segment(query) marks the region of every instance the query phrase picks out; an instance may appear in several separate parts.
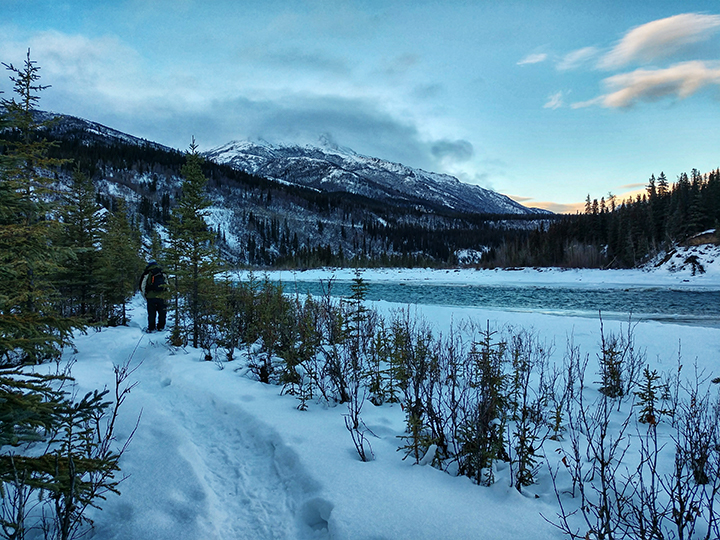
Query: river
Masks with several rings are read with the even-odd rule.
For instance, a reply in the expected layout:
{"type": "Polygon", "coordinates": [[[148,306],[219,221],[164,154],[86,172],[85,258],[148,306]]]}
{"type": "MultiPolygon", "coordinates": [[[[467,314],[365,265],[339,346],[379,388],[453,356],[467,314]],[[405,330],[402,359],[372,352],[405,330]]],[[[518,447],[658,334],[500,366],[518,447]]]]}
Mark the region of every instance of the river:
{"type": "MultiPolygon", "coordinates": [[[[528,312],[536,312],[566,316],[597,318],[600,312],[605,319],[627,319],[631,314],[634,321],[647,320],[720,328],[720,290],[684,290],[665,287],[597,288],[578,288],[567,286],[447,284],[412,282],[378,282],[370,281],[365,283],[367,287],[366,298],[371,301],[387,301],[392,303],[472,307],[528,312]]],[[[322,295],[326,293],[329,285],[331,296],[350,297],[352,281],[348,280],[321,281],[300,281],[284,283],[285,292],[292,293],[322,295]]]]}

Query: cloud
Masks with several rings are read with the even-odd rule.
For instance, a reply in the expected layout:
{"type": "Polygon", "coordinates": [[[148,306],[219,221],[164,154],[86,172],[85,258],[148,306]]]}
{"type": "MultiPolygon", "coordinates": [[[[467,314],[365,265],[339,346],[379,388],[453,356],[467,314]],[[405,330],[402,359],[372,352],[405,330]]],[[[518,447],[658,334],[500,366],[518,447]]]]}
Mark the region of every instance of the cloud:
{"type": "MultiPolygon", "coordinates": [[[[469,141],[447,137],[428,138],[421,121],[391,100],[379,98],[384,90],[381,85],[348,89],[342,85],[316,85],[303,81],[254,78],[249,80],[239,77],[242,67],[230,66],[219,70],[210,65],[200,72],[191,60],[170,64],[155,65],[145,51],[133,48],[116,36],[105,36],[96,38],[53,31],[0,40],[0,60],[21,64],[29,43],[32,57],[42,69],[40,83],[53,85],[41,97],[40,108],[82,117],[140,137],[184,150],[194,135],[203,151],[231,140],[261,137],[273,142],[317,144],[320,136],[326,134],[340,145],[349,147],[360,153],[432,171],[453,173],[456,168],[468,166],[475,156],[475,150],[469,141]]],[[[294,61],[323,74],[343,71],[348,67],[329,56],[317,55],[311,50],[304,54],[290,48],[263,59],[280,64],[294,61]]],[[[414,89],[430,98],[444,90],[438,84],[414,89]]],[[[396,64],[410,67],[418,59],[408,56],[398,58],[396,64]]]]}
{"type": "Polygon", "coordinates": [[[585,108],[597,105],[602,105],[604,100],[605,96],[599,96],[590,100],[579,102],[575,102],[570,105],[571,109],[576,109],[585,108]]]}
{"type": "Polygon", "coordinates": [[[384,75],[391,77],[403,76],[417,66],[420,60],[419,56],[414,54],[404,54],[390,59],[387,61],[383,71],[384,75]]]}
{"type": "Polygon", "coordinates": [[[556,68],[560,71],[565,71],[575,69],[586,63],[597,55],[600,51],[595,47],[585,47],[567,54],[557,63],[556,68]]]}
{"type": "Polygon", "coordinates": [[[512,195],[506,195],[513,200],[529,208],[538,208],[548,210],[555,213],[574,213],[584,210],[584,203],[571,203],[567,204],[548,201],[535,201],[533,197],[529,197],[512,195]]]}
{"type": "Polygon", "coordinates": [[[631,184],[626,184],[618,186],[618,189],[625,190],[634,190],[643,189],[645,188],[647,184],[641,183],[629,183],[631,184]]]}
{"type": "Polygon", "coordinates": [[[164,101],[169,93],[166,89],[169,85],[146,74],[142,56],[135,50],[113,36],[108,36],[91,39],[80,35],[68,35],[53,30],[36,34],[22,43],[10,40],[0,44],[0,57],[18,63],[22,61],[29,45],[32,58],[41,69],[42,84],[50,84],[52,88],[42,95],[43,101],[47,100],[53,104],[64,101],[80,108],[92,104],[110,105],[114,108],[124,107],[129,111],[143,107],[146,102],[155,100],[164,101]]]}
{"type": "Polygon", "coordinates": [[[544,209],[559,214],[573,214],[584,211],[584,203],[571,203],[567,204],[548,201],[539,201],[529,204],[525,204],[525,206],[544,209]]]}
{"type": "Polygon", "coordinates": [[[679,99],[687,98],[707,86],[713,85],[720,86],[720,63],[716,62],[712,63],[697,61],[678,63],[668,68],[653,70],[639,69],[629,73],[620,74],[607,78],[602,82],[612,91],[589,101],[572,104],[573,109],[593,105],[600,105],[607,108],[624,108],[629,107],[640,101],[652,102],[668,97],[673,97],[679,99]]]}
{"type": "Polygon", "coordinates": [[[270,65],[285,70],[305,71],[309,70],[317,72],[344,76],[351,72],[351,67],[345,59],[326,54],[320,51],[309,51],[298,48],[289,48],[275,51],[265,48],[258,47],[242,51],[245,55],[252,57],[254,62],[270,65]]]}
{"type": "Polygon", "coordinates": [[[474,147],[468,140],[456,140],[454,141],[443,139],[432,144],[430,149],[433,156],[440,161],[450,161],[456,163],[460,163],[468,161],[474,156],[474,147]]]}
{"type": "Polygon", "coordinates": [[[602,69],[617,69],[634,62],[650,62],[670,56],[691,45],[705,40],[720,29],[720,15],[706,15],[694,13],[686,13],[654,21],[635,28],[629,31],[611,51],[600,59],[598,66],[602,69]]]}
{"type": "Polygon", "coordinates": [[[520,203],[523,204],[526,202],[532,201],[535,199],[532,197],[521,196],[511,195],[506,195],[515,201],[520,203]]]}
{"type": "MultiPolygon", "coordinates": [[[[436,166],[439,162],[413,122],[396,117],[388,106],[370,95],[344,96],[327,88],[303,91],[283,86],[273,88],[260,82],[251,87],[243,85],[218,85],[216,79],[196,72],[191,65],[166,66],[164,70],[154,69],[142,54],[114,36],[91,38],[52,31],[35,34],[27,39],[0,40],[0,59],[18,64],[23,61],[29,42],[32,57],[41,68],[41,83],[53,85],[41,97],[40,107],[93,120],[132,134],[178,148],[185,148],[193,134],[204,149],[233,139],[257,136],[278,140],[316,143],[320,134],[329,133],[343,144],[364,153],[430,169],[436,166]]],[[[302,62],[319,70],[343,71],[343,65],[314,54],[297,55],[290,50],[287,55],[274,57],[275,62],[302,62]]],[[[461,145],[455,151],[456,158],[462,155],[461,145]]]]}
{"type": "Polygon", "coordinates": [[[540,63],[547,59],[548,55],[544,53],[533,53],[535,54],[530,54],[524,58],[517,62],[517,65],[524,65],[540,63]]]}
{"type": "Polygon", "coordinates": [[[543,106],[543,108],[547,108],[555,110],[563,106],[564,102],[563,98],[565,94],[561,91],[555,93],[550,95],[547,102],[543,106]]]}

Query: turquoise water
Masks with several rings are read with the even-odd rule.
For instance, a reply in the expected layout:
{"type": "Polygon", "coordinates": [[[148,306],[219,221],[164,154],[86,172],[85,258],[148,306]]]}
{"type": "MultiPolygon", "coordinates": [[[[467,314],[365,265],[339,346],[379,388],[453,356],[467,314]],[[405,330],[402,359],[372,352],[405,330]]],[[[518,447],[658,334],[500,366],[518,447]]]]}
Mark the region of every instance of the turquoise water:
{"type": "MultiPolygon", "coordinates": [[[[522,311],[533,311],[564,315],[597,317],[600,311],[605,318],[627,318],[630,313],[634,320],[655,320],[704,326],[720,327],[720,291],[690,291],[655,287],[622,289],[594,289],[563,287],[451,285],[422,283],[407,283],[367,282],[367,300],[376,301],[384,300],[395,303],[474,307],[522,311]]],[[[328,290],[328,282],[295,282],[284,284],[285,292],[292,293],[322,295],[328,290]]],[[[331,295],[347,297],[351,294],[352,281],[331,281],[331,295]]]]}

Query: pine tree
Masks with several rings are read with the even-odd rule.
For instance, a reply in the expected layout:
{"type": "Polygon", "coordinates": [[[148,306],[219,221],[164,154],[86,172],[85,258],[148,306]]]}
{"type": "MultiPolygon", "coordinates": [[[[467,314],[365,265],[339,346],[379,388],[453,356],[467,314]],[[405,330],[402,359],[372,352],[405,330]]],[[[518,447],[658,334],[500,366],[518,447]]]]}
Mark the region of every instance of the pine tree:
{"type": "Polygon", "coordinates": [[[162,239],[160,235],[157,230],[153,229],[150,234],[150,258],[160,262],[163,256],[163,244],[162,239]]]}
{"type": "Polygon", "coordinates": [[[206,323],[204,322],[211,304],[214,276],[220,266],[218,254],[213,245],[214,232],[208,228],[205,219],[210,202],[205,192],[207,180],[202,171],[202,159],[193,138],[186,160],[181,172],[184,177],[181,196],[172,214],[169,227],[171,239],[166,261],[171,267],[175,311],[175,327],[173,331],[173,340],[180,339],[182,314],[187,314],[190,325],[190,335],[194,348],[199,345],[206,323]]]}
{"type": "Polygon", "coordinates": [[[54,286],[51,277],[57,273],[65,252],[52,242],[58,232],[58,224],[51,204],[47,202],[50,194],[51,180],[36,171],[49,171],[60,162],[47,156],[52,144],[41,138],[43,124],[36,122],[33,108],[39,98],[37,94],[46,87],[39,84],[39,70],[28,54],[22,69],[3,63],[10,72],[17,98],[3,99],[0,103],[5,110],[5,123],[9,126],[2,133],[4,138],[0,140],[0,146],[5,148],[0,165],[0,302],[0,365],[16,365],[24,363],[36,363],[59,356],[63,344],[67,341],[76,322],[68,318],[59,316],[55,307],[54,286]]]}
{"type": "Polygon", "coordinates": [[[639,422],[647,424],[655,425],[660,421],[660,416],[670,414],[668,410],[660,408],[658,404],[660,400],[663,388],[660,375],[654,370],[650,370],[649,366],[645,366],[643,372],[639,390],[634,392],[638,399],[635,405],[640,407],[639,418],[639,422]]]}
{"type": "Polygon", "coordinates": [[[101,250],[98,262],[98,272],[99,288],[103,299],[104,309],[104,319],[109,325],[127,324],[126,305],[137,289],[137,282],[142,271],[142,261],[139,254],[141,245],[139,232],[131,227],[127,214],[127,208],[124,200],[117,200],[117,209],[107,217],[106,229],[101,238],[101,250]]]}
{"type": "Polygon", "coordinates": [[[460,473],[469,477],[479,484],[490,485],[494,482],[493,463],[499,460],[507,461],[508,457],[505,448],[505,430],[508,401],[507,391],[508,377],[504,370],[505,357],[507,348],[507,341],[494,342],[495,331],[490,331],[489,321],[487,328],[479,334],[480,339],[474,344],[469,357],[473,370],[469,383],[473,393],[467,415],[459,430],[458,439],[460,445],[459,462],[460,473]]]}
{"type": "Polygon", "coordinates": [[[101,423],[110,404],[102,401],[103,393],[94,392],[93,396],[76,403],[62,386],[70,378],[65,375],[51,376],[35,373],[28,365],[59,357],[77,321],[57,314],[57,298],[51,293],[58,287],[52,278],[62,271],[60,264],[72,252],[57,245],[60,226],[56,218],[60,211],[52,204],[51,180],[37,172],[51,170],[58,162],[47,157],[52,145],[42,138],[43,124],[36,122],[34,108],[40,91],[47,87],[38,84],[39,70],[29,52],[22,69],[6,64],[18,99],[2,100],[0,110],[6,111],[0,121],[3,153],[0,162],[0,449],[0,534],[8,538],[23,539],[31,529],[50,530],[29,515],[30,504],[43,506],[42,520],[47,507],[54,507],[57,517],[57,534],[49,534],[63,539],[70,538],[87,519],[83,517],[84,510],[107,490],[115,490],[114,476],[120,455],[107,451],[113,438],[112,429],[101,434],[101,423]],[[74,438],[71,434],[79,419],[90,437],[74,438]],[[67,413],[82,410],[83,418],[67,413]]]}
{"type": "Polygon", "coordinates": [[[100,205],[96,201],[96,191],[92,181],[76,168],[74,173],[70,190],[64,197],[64,203],[61,214],[62,220],[61,244],[71,250],[70,257],[64,262],[59,285],[63,299],[63,312],[69,315],[77,315],[88,321],[98,321],[102,308],[99,294],[98,263],[103,222],[100,205]]]}

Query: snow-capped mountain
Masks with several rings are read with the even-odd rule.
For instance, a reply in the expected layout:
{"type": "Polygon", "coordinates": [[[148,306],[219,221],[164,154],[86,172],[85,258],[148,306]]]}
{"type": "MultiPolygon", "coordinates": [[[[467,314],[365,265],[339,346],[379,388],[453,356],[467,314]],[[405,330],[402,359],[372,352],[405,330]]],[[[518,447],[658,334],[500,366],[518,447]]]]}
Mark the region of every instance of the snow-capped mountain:
{"type": "Polygon", "coordinates": [[[537,214],[545,211],[528,208],[499,193],[474,185],[466,184],[451,175],[428,172],[375,158],[360,155],[349,149],[327,144],[323,147],[288,145],[275,145],[265,142],[233,141],[210,151],[205,154],[207,158],[221,164],[227,164],[238,170],[282,182],[312,188],[326,192],[346,192],[407,207],[421,206],[460,212],[487,214],[537,214]]]}
{"type": "MultiPolygon", "coordinates": [[[[207,225],[216,232],[219,249],[227,260],[244,264],[312,266],[362,261],[407,265],[473,262],[503,239],[507,231],[533,229],[553,218],[547,212],[528,209],[502,195],[460,182],[452,176],[425,172],[328,145],[323,148],[235,142],[207,153],[203,171],[208,179],[207,192],[211,203],[206,216],[207,225]]],[[[165,227],[181,190],[184,153],[113,129],[94,122],[60,114],[39,112],[40,120],[53,119],[47,127],[47,136],[56,143],[57,156],[69,160],[58,172],[60,182],[68,183],[76,165],[94,182],[101,204],[110,209],[117,199],[124,199],[134,220],[140,223],[145,237],[165,227]]]]}

